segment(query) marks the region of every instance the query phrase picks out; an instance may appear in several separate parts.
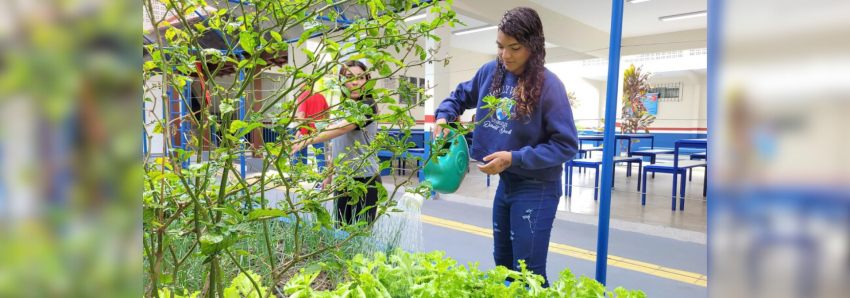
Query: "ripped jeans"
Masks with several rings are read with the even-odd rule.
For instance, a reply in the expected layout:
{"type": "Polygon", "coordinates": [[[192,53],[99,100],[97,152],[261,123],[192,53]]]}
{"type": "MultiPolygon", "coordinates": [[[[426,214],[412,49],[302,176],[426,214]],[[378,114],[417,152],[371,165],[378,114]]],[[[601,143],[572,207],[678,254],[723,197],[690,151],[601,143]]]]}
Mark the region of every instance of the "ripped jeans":
{"type": "Polygon", "coordinates": [[[549,281],[546,274],[546,264],[551,230],[562,191],[561,181],[545,181],[533,180],[507,172],[502,172],[494,201],[493,212],[494,256],[496,265],[519,271],[519,259],[525,260],[527,269],[546,278],[545,287],[549,287],[549,281]]]}

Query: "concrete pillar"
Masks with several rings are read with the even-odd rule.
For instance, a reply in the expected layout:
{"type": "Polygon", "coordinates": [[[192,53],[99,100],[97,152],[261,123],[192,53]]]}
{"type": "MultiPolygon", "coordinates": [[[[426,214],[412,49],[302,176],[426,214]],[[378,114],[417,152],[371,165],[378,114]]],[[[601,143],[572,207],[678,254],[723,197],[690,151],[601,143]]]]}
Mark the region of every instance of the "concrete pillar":
{"type": "MultiPolygon", "coordinates": [[[[425,77],[427,90],[425,94],[427,98],[425,102],[424,111],[425,120],[424,125],[425,149],[424,151],[426,156],[430,155],[430,147],[428,142],[431,138],[430,132],[434,125],[435,119],[434,112],[440,102],[449,96],[453,86],[450,86],[450,67],[441,62],[434,62],[436,63],[425,64],[425,77]]],[[[449,54],[449,50],[451,47],[451,34],[450,27],[444,26],[433,31],[432,34],[440,38],[440,41],[436,41],[430,38],[426,40],[426,50],[437,49],[434,59],[445,59],[449,54]]],[[[428,23],[432,21],[438,16],[428,11],[427,16],[428,23]]],[[[425,177],[424,172],[420,170],[419,181],[422,182],[425,177]]],[[[431,195],[436,195],[433,191],[431,195]]]]}
{"type": "MultiPolygon", "coordinates": [[[[450,86],[450,77],[451,65],[444,66],[443,62],[435,63],[425,64],[425,72],[426,88],[430,88],[424,93],[427,97],[424,108],[425,131],[429,132],[432,128],[435,121],[434,114],[436,108],[450,93],[454,86],[450,86]]],[[[433,58],[438,59],[445,59],[449,54],[449,50],[451,47],[451,32],[449,26],[445,26],[435,30],[433,34],[441,39],[439,42],[431,39],[427,39],[426,44],[426,50],[435,49],[439,49],[433,58]]],[[[427,12],[427,19],[429,22],[436,18],[437,14],[427,12]]]]}

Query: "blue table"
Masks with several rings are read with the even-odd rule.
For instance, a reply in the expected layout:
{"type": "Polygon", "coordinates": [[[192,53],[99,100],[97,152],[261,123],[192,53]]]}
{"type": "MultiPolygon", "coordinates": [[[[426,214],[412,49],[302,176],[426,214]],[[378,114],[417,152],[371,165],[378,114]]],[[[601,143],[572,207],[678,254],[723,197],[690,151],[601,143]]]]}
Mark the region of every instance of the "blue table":
{"type": "MultiPolygon", "coordinates": [[[[678,156],[678,152],[680,148],[687,148],[706,149],[706,155],[707,153],[707,139],[683,139],[675,142],[674,153],[674,168],[678,168],[679,163],[678,156]]],[[[677,175],[673,175],[672,205],[672,210],[676,210],[676,193],[677,175]]],[[[684,196],[680,200],[680,210],[684,210],[684,196]]],[[[707,165],[706,163],[705,180],[707,184],[707,165]]],[[[704,196],[706,195],[704,187],[704,196]]]]}
{"type": "MultiPolygon", "coordinates": [[[[651,148],[654,149],[654,136],[650,134],[615,134],[615,140],[629,140],[628,151],[631,152],[631,139],[651,139],[651,148]]],[[[603,135],[578,135],[579,143],[581,150],[581,145],[583,141],[590,141],[599,142],[603,141],[603,135]]]]}
{"type": "MultiPolygon", "coordinates": [[[[591,168],[595,169],[594,201],[598,199],[600,168],[602,165],[602,158],[587,158],[585,159],[573,159],[567,162],[564,167],[565,175],[564,179],[567,186],[567,192],[566,190],[567,197],[571,197],[573,180],[572,175],[572,167],[585,168],[591,168]]],[[[629,171],[627,171],[627,177],[631,175],[631,171],[632,163],[637,162],[639,165],[639,174],[642,167],[642,158],[638,157],[628,157],[614,156],[613,161],[613,165],[620,163],[628,163],[629,167],[629,171]]],[[[614,171],[612,171],[612,188],[614,187],[613,178],[614,171]]],[[[638,191],[640,186],[640,175],[638,178],[638,191]]]]}
{"type": "Polygon", "coordinates": [[[651,149],[654,149],[654,136],[650,134],[616,134],[614,139],[620,140],[624,140],[622,139],[628,140],[628,151],[626,152],[631,152],[631,144],[632,144],[631,140],[634,139],[650,139],[651,143],[651,149]]]}

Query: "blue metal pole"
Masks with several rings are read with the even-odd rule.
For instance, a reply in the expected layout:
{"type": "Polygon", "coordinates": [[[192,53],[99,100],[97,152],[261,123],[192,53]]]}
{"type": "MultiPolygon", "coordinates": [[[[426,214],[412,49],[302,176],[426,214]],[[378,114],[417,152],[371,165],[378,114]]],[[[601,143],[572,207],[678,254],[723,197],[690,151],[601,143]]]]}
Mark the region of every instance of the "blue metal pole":
{"type": "MultiPolygon", "coordinates": [[[[708,9],[711,13],[707,17],[707,24],[708,28],[707,37],[708,41],[707,48],[707,114],[708,118],[707,125],[707,133],[713,131],[716,126],[714,119],[716,119],[717,96],[719,72],[722,70],[718,67],[720,57],[719,54],[722,47],[721,30],[723,30],[722,23],[723,0],[708,0],[708,9]]],[[[706,180],[712,180],[708,176],[707,169],[711,167],[712,161],[706,160],[705,186],[707,189],[706,199],[707,203],[707,235],[712,235],[712,215],[718,213],[716,200],[709,200],[714,193],[714,189],[713,184],[709,184],[706,180]]],[[[711,249],[707,249],[707,255],[706,261],[709,265],[714,259],[711,249]]],[[[707,274],[711,274],[711,266],[708,266],[707,274]]],[[[710,146],[706,143],[706,155],[710,146]]],[[[706,135],[706,139],[710,136],[706,135]]]]}
{"type": "MultiPolygon", "coordinates": [[[[147,144],[147,131],[145,126],[143,126],[143,156],[147,155],[148,151],[147,144]]],[[[146,113],[144,109],[145,106],[144,93],[143,91],[143,118],[143,123],[146,123],[146,113]]],[[[143,90],[144,92],[144,87],[146,83],[146,80],[143,80],[143,90]]]]}
{"type": "MultiPolygon", "coordinates": [[[[241,153],[240,154],[240,164],[241,162],[240,169],[241,177],[246,177],[246,165],[244,149],[244,143],[240,148],[241,153]]],[[[240,101],[241,105],[239,111],[239,116],[240,120],[245,121],[245,99],[243,95],[240,95],[240,101]]],[[[240,69],[239,74],[239,83],[241,84],[244,80],[244,69],[240,69]]],[[[240,60],[244,59],[241,54],[239,56],[240,60]]]]}
{"type": "MultiPolygon", "coordinates": [[[[328,17],[326,16],[320,16],[322,15],[318,16],[317,15],[316,19],[330,22],[334,22],[342,24],[346,24],[346,25],[355,23],[352,21],[344,20],[340,19],[332,20],[328,17]]],[[[305,16],[310,16],[308,15],[310,14],[305,12],[305,16]]]]}
{"type": "MultiPolygon", "coordinates": [[[[187,150],[189,148],[188,143],[190,141],[187,137],[187,134],[190,128],[190,122],[187,120],[190,113],[191,107],[188,103],[192,100],[191,95],[191,82],[186,82],[186,85],[184,87],[184,97],[181,106],[181,114],[180,112],[181,120],[181,143],[183,150],[187,150]]],[[[188,158],[187,160],[183,162],[183,167],[187,168],[190,162],[188,158]]]]}
{"type": "Polygon", "coordinates": [[[614,170],[613,163],[613,158],[616,147],[615,143],[616,113],[619,79],[619,68],[622,28],[623,6],[623,0],[612,0],[612,7],[608,65],[608,74],[605,117],[603,144],[602,184],[601,185],[597,247],[596,280],[606,285],[609,228],[611,199],[612,175],[614,170]]]}
{"type": "Polygon", "coordinates": [[[335,8],[339,15],[344,21],[348,21],[347,17],[346,17],[341,9],[337,4],[335,7],[335,8]]]}

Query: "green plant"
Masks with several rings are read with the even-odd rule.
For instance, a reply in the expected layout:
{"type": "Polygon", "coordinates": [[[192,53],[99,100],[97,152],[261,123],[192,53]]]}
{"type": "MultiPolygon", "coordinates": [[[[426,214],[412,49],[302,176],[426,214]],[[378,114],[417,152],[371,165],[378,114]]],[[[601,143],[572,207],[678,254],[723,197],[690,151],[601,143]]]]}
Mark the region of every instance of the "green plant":
{"type": "MultiPolygon", "coordinates": [[[[224,297],[253,287],[255,296],[268,297],[281,291],[278,285],[287,273],[298,267],[308,272],[319,262],[331,267],[350,251],[355,251],[359,237],[368,234],[371,225],[363,220],[354,225],[341,224],[345,235],[335,240],[334,220],[322,204],[343,195],[357,195],[365,192],[365,185],[350,178],[381,149],[400,157],[414,144],[408,140],[414,121],[407,108],[395,105],[398,91],[376,88],[376,81],[427,63],[448,63],[447,59],[435,59],[436,49],[425,49],[416,42],[424,38],[439,39],[430,33],[438,27],[458,24],[450,1],[422,3],[412,0],[347,0],[331,1],[309,0],[284,1],[258,0],[230,4],[226,1],[164,0],[168,15],[150,20],[151,33],[155,36],[145,48],[151,59],[143,64],[145,98],[169,98],[168,91],[185,106],[192,106],[192,100],[179,91],[197,81],[217,106],[200,99],[200,110],[187,117],[173,117],[171,102],[145,111],[154,133],[164,136],[163,156],[144,155],[143,210],[144,288],[147,297],[171,296],[165,288],[199,288],[201,297],[224,297]],[[362,87],[361,93],[373,95],[377,104],[389,104],[387,113],[370,116],[376,122],[389,122],[403,134],[397,139],[382,130],[370,144],[359,144],[370,154],[342,163],[342,155],[330,157],[339,167],[317,174],[312,166],[287,162],[294,142],[287,132],[296,127],[305,127],[305,120],[295,118],[296,104],[285,99],[297,94],[301,82],[321,82],[319,93],[334,90],[351,93],[334,74],[346,60],[366,60],[374,77],[362,87]],[[269,96],[262,98],[253,90],[265,67],[286,59],[279,71],[287,78],[269,96]],[[263,154],[255,177],[243,176],[235,165],[240,155],[255,152],[263,154]],[[368,14],[345,27],[315,22],[320,16],[333,20],[355,8],[368,14]],[[405,24],[404,16],[428,11],[434,15],[434,20],[405,24]],[[188,126],[194,132],[188,135],[182,150],[171,138],[180,134],[176,128],[188,126]],[[226,48],[208,48],[202,45],[204,36],[220,36],[226,48]],[[190,23],[187,18],[199,10],[206,12],[205,22],[190,23]],[[333,174],[333,182],[321,191],[311,186],[333,174]],[[281,230],[287,237],[274,236],[277,219],[288,220],[281,230]],[[309,37],[316,36],[317,48],[309,49],[302,47],[309,37]],[[274,130],[280,137],[263,139],[260,130],[274,130]],[[237,275],[236,287],[225,287],[223,281],[237,275]],[[221,133],[220,140],[209,138],[212,127],[221,133]],[[275,204],[269,204],[272,192],[283,198],[275,204]],[[157,118],[154,109],[163,109],[165,118],[157,118]],[[164,21],[169,14],[176,17],[173,24],[164,21]],[[304,53],[307,59],[296,59],[295,52],[304,53]],[[200,149],[211,147],[207,155],[200,149]],[[245,140],[251,134],[255,142],[245,140]]],[[[363,125],[372,108],[361,102],[345,100],[327,110],[330,119],[363,125]]],[[[396,194],[402,187],[427,197],[431,193],[427,183],[411,188],[408,178],[391,191],[379,186],[378,218],[394,209],[396,194]]],[[[153,17],[154,0],[145,0],[143,10],[153,17]]],[[[306,136],[311,139],[329,131],[323,128],[306,136]]],[[[434,155],[416,158],[422,166],[434,155]]],[[[389,162],[382,162],[379,169],[389,168],[389,162]]],[[[433,147],[441,148],[442,140],[437,140],[433,147]]]]}
{"type": "Polygon", "coordinates": [[[315,291],[310,288],[310,283],[319,272],[298,274],[286,286],[286,293],[290,297],[525,297],[601,297],[642,298],[647,296],[641,291],[628,291],[620,287],[608,293],[603,285],[592,279],[582,276],[577,279],[568,269],[561,270],[559,279],[555,281],[547,288],[542,288],[543,278],[528,271],[525,266],[524,261],[520,263],[521,271],[513,271],[501,266],[496,268],[484,271],[477,268],[478,264],[461,265],[450,258],[446,258],[441,251],[411,254],[402,250],[397,250],[388,256],[382,253],[376,253],[371,260],[360,255],[346,263],[350,280],[340,284],[333,290],[315,291]],[[507,277],[515,280],[507,286],[504,282],[507,277]]]}

